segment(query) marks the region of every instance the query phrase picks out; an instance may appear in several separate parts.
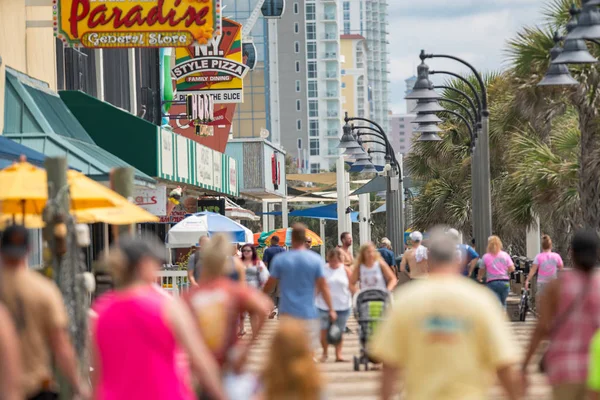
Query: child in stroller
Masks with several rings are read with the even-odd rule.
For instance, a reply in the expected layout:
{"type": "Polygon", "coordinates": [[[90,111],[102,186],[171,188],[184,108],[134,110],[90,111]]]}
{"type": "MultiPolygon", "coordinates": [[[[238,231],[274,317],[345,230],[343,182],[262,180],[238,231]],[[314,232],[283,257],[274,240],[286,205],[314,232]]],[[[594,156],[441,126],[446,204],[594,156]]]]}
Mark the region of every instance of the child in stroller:
{"type": "Polygon", "coordinates": [[[391,303],[391,297],[389,291],[378,289],[365,289],[356,294],[354,300],[354,314],[359,326],[358,331],[360,347],[360,354],[353,357],[355,371],[359,370],[361,365],[364,365],[366,371],[369,369],[369,362],[374,363],[378,363],[370,357],[367,350],[367,343],[374,330],[383,319],[384,312],[391,303]]]}

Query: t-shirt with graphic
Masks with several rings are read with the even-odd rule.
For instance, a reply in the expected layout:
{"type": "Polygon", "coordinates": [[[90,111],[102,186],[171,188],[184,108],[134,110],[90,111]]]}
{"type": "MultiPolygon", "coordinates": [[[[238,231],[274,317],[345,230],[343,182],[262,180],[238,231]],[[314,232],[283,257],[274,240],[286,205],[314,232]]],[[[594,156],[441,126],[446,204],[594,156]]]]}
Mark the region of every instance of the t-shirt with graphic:
{"type": "Polygon", "coordinates": [[[483,263],[486,269],[486,281],[489,282],[497,280],[509,280],[508,268],[514,265],[514,264],[510,256],[505,251],[501,251],[496,254],[486,253],[483,258],[483,263]]]}
{"type": "Polygon", "coordinates": [[[407,400],[429,400],[433,399],[456,400],[478,400],[487,398],[497,369],[519,362],[519,355],[504,312],[492,291],[462,276],[437,276],[433,274],[426,280],[415,281],[396,293],[394,303],[403,307],[394,307],[371,339],[371,355],[384,362],[403,371],[407,400]]]}
{"type": "Polygon", "coordinates": [[[556,253],[552,252],[542,252],[535,257],[533,264],[538,266],[538,282],[542,282],[545,283],[551,281],[557,277],[557,268],[563,265],[563,261],[560,255],[556,253]]]}
{"type": "Polygon", "coordinates": [[[226,277],[222,277],[206,282],[200,281],[198,287],[193,288],[184,298],[191,309],[195,320],[206,344],[220,365],[225,364],[228,352],[237,343],[237,321],[253,289],[233,281],[226,277]]]}

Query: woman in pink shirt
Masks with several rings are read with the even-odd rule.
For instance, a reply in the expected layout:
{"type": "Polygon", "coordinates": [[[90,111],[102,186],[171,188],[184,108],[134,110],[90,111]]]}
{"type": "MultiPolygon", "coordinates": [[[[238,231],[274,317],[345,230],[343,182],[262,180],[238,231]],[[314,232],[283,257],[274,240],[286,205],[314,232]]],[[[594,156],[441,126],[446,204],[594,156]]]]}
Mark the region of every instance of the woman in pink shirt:
{"type": "Polygon", "coordinates": [[[193,372],[205,389],[218,399],[225,399],[219,380],[219,367],[203,342],[199,338],[191,316],[185,304],[173,298],[166,297],[153,287],[156,277],[156,271],[160,268],[164,246],[150,238],[139,239],[123,238],[115,249],[111,250],[107,260],[117,289],[100,297],[93,307],[97,317],[92,327],[92,348],[94,371],[94,398],[98,400],[164,399],[175,400],[194,400],[193,391],[181,376],[178,364],[178,355],[181,349],[187,353],[193,372]]]}
{"type": "Polygon", "coordinates": [[[510,278],[509,274],[514,271],[514,264],[511,258],[506,252],[502,251],[502,242],[498,236],[491,236],[488,240],[487,252],[483,257],[483,268],[480,268],[479,279],[482,283],[484,270],[486,274],[486,284],[498,297],[503,307],[506,307],[506,302],[509,292],[509,284],[510,278]]]}
{"type": "Polygon", "coordinates": [[[536,293],[538,297],[542,292],[545,286],[552,280],[557,279],[557,270],[562,270],[564,267],[563,261],[560,255],[552,251],[552,239],[547,235],[542,236],[542,252],[535,257],[531,270],[525,283],[525,287],[529,287],[530,282],[537,272],[538,273],[536,293]]]}

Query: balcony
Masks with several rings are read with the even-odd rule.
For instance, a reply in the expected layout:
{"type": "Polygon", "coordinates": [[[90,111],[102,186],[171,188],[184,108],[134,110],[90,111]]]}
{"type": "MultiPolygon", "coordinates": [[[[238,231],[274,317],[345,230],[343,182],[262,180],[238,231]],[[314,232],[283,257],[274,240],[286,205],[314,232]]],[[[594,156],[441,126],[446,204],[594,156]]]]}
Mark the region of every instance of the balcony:
{"type": "Polygon", "coordinates": [[[338,138],[339,140],[339,130],[327,130],[325,133],[325,137],[330,138],[338,138]]]}
{"type": "Polygon", "coordinates": [[[323,54],[321,58],[324,60],[337,60],[337,56],[338,56],[336,52],[327,52],[323,54]]]}
{"type": "Polygon", "coordinates": [[[327,118],[339,118],[339,112],[337,111],[333,111],[329,110],[331,111],[327,111],[327,118]]]}
{"type": "Polygon", "coordinates": [[[325,78],[328,79],[336,79],[338,78],[338,74],[337,71],[327,71],[325,75],[325,78]]]}
{"type": "Polygon", "coordinates": [[[327,91],[325,94],[325,98],[337,98],[339,97],[339,93],[337,91],[333,90],[334,91],[327,91]]]}
{"type": "Polygon", "coordinates": [[[336,15],[334,14],[325,14],[322,16],[322,20],[330,22],[337,22],[336,15]]]}
{"type": "Polygon", "coordinates": [[[325,33],[323,36],[323,40],[326,41],[335,41],[339,37],[338,34],[334,33],[325,33]]]}

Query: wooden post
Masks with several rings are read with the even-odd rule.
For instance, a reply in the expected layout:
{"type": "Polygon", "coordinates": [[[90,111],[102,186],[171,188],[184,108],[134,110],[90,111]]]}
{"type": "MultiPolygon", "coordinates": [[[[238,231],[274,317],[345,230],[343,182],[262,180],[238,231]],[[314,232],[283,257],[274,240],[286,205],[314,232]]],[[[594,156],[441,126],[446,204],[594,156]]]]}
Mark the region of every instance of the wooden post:
{"type": "MultiPolygon", "coordinates": [[[[132,197],[134,188],[133,182],[134,176],[134,169],[127,167],[120,168],[116,168],[111,171],[111,188],[120,195],[128,199],[132,197]]],[[[135,224],[129,225],[113,226],[113,232],[115,241],[118,241],[118,237],[121,235],[133,235],[135,231],[135,224]]]]}

